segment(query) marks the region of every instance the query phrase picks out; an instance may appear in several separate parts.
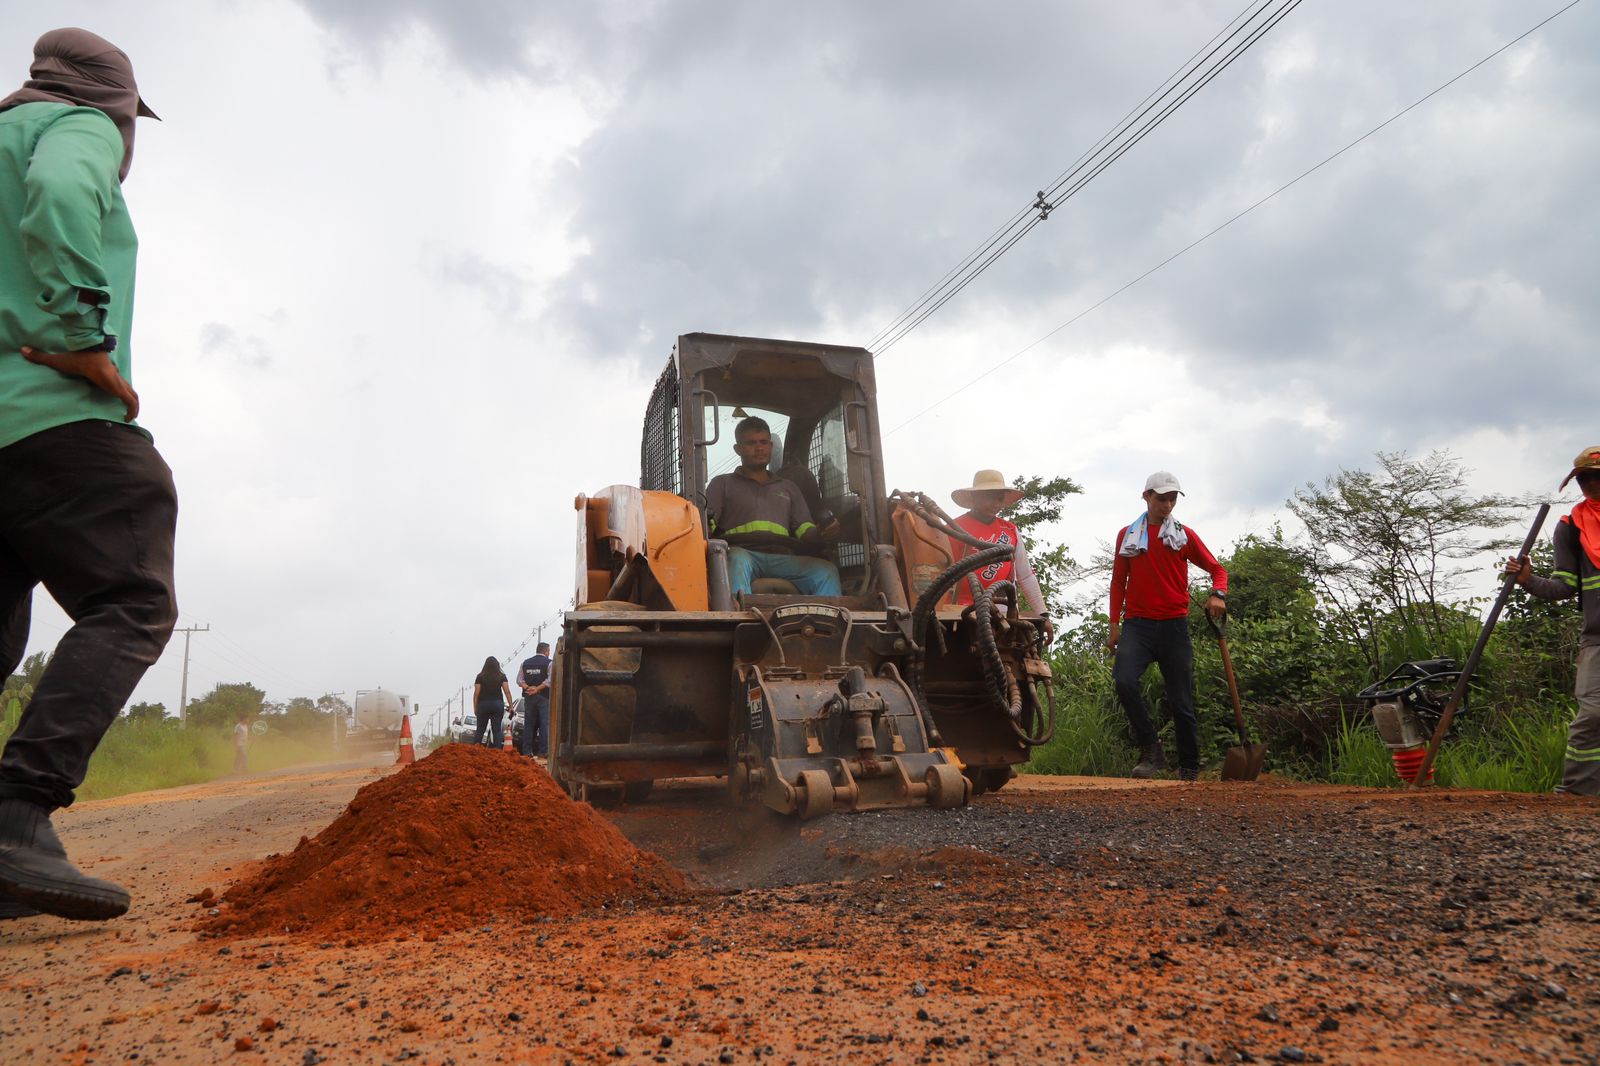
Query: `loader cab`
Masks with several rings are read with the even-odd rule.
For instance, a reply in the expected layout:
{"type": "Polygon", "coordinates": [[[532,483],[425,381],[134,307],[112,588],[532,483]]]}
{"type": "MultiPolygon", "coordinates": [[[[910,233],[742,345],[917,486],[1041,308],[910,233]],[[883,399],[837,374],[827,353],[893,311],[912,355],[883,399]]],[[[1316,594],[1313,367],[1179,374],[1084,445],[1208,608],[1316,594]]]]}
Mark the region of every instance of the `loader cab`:
{"type": "Polygon", "coordinates": [[[641,489],[673,491],[699,508],[703,533],[709,534],[705,512],[706,488],[713,477],[736,470],[740,461],[734,450],[734,427],[747,416],[761,417],[771,428],[775,446],[768,470],[797,484],[815,521],[822,526],[830,516],[840,523],[839,535],[822,549],[839,570],[842,587],[847,596],[876,598],[882,589],[873,564],[873,546],[890,542],[886,498],[880,456],[872,355],[862,348],[704,334],[682,335],[654,390],[647,410],[642,449],[641,489]]]}

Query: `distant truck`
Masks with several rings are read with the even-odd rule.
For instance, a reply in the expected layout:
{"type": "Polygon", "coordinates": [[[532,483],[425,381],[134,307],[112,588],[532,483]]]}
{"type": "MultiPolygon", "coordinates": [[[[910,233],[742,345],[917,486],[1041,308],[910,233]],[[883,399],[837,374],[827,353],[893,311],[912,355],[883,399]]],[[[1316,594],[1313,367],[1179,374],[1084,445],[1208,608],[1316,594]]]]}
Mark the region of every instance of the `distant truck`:
{"type": "Polygon", "coordinates": [[[351,745],[379,747],[398,742],[403,717],[412,713],[412,705],[409,697],[382,688],[357,690],[354,698],[351,727],[346,732],[346,742],[351,745]]]}

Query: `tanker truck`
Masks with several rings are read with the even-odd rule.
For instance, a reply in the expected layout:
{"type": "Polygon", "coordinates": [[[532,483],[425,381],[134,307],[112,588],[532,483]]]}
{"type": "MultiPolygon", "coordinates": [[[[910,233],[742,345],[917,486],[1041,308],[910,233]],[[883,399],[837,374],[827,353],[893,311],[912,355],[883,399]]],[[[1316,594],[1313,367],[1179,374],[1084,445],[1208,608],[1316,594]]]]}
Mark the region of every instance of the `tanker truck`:
{"type": "Polygon", "coordinates": [[[382,688],[356,690],[350,724],[345,733],[345,746],[358,750],[374,750],[398,745],[403,716],[413,713],[410,698],[382,688]]]}

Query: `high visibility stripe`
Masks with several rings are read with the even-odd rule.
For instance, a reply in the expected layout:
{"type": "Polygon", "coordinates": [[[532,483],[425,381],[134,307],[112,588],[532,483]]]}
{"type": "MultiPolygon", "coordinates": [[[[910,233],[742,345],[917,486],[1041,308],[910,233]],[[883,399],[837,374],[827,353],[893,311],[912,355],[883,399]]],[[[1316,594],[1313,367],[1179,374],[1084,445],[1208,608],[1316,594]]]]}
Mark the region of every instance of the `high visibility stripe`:
{"type": "Polygon", "coordinates": [[[1584,579],[1581,587],[1585,590],[1591,590],[1600,588],[1600,574],[1592,577],[1584,579]]]}
{"type": "Polygon", "coordinates": [[[1575,747],[1569,744],[1567,749],[1569,753],[1574,753],[1586,756],[1600,756],[1600,747],[1585,749],[1575,747]]]}
{"type": "Polygon", "coordinates": [[[795,538],[801,538],[805,536],[808,531],[818,528],[812,522],[803,522],[797,529],[794,534],[795,538]]]}
{"type": "Polygon", "coordinates": [[[1577,574],[1570,572],[1555,570],[1552,573],[1552,577],[1574,587],[1578,586],[1579,582],[1577,574]]]}
{"type": "Polygon", "coordinates": [[[1585,755],[1581,755],[1569,748],[1566,754],[1566,758],[1570,761],[1583,763],[1592,762],[1600,762],[1600,753],[1585,755]]]}
{"type": "Polygon", "coordinates": [[[725,536],[730,536],[760,532],[771,533],[787,537],[791,535],[787,527],[777,523],[763,520],[756,520],[720,531],[725,536]]]}

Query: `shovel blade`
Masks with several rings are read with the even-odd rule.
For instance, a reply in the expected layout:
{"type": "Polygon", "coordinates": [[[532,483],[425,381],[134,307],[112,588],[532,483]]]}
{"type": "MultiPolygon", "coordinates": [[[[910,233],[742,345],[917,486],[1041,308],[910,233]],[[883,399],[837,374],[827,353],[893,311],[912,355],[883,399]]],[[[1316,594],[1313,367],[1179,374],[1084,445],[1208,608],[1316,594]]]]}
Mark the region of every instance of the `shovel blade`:
{"type": "Polygon", "coordinates": [[[1258,778],[1262,768],[1266,754],[1266,746],[1263,742],[1255,744],[1230,746],[1226,751],[1221,774],[1222,780],[1237,781],[1252,781],[1258,778]]]}

